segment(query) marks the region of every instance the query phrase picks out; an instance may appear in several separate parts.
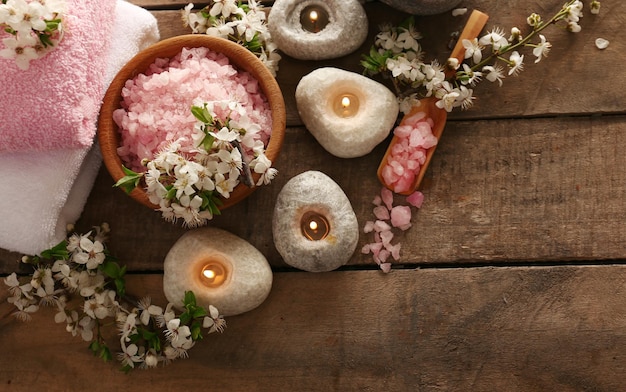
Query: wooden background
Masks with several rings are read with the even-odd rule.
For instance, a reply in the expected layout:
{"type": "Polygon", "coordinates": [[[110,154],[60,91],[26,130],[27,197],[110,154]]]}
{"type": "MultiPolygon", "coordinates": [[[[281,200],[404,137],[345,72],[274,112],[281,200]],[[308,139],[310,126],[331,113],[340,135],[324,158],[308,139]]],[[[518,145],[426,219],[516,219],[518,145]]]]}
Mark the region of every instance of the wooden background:
{"type": "MultiPolygon", "coordinates": [[[[626,157],[621,148],[626,145],[626,77],[623,70],[626,48],[619,34],[626,20],[626,1],[603,0],[600,16],[585,13],[580,34],[568,34],[555,27],[545,31],[553,47],[547,59],[535,65],[529,53],[521,76],[505,79],[502,89],[485,82],[475,90],[479,98],[472,110],[452,113],[424,183],[425,202],[402,239],[402,258],[388,275],[379,271],[369,256],[355,252],[347,266],[331,273],[313,274],[287,268],[274,247],[270,231],[274,201],[284,182],[305,170],[320,170],[332,177],[348,195],[361,225],[373,218],[371,201],[380,188],[375,171],[387,145],[383,143],[366,157],[346,160],[328,154],[303,126],[297,114],[293,91],[302,76],[320,66],[332,66],[360,72],[359,57],[368,50],[379,23],[400,21],[406,16],[378,2],[367,3],[371,34],[361,49],[340,59],[312,62],[282,57],[278,78],[289,110],[286,143],[276,164],[280,177],[212,222],[248,240],[266,256],[275,270],[271,295],[258,309],[229,319],[225,334],[210,336],[190,351],[190,359],[177,361],[165,368],[124,375],[116,363],[106,364],[91,356],[84,344],[53,323],[53,310],[40,311],[29,325],[6,318],[0,320],[0,390],[29,391],[37,388],[52,391],[146,389],[162,390],[204,388],[232,391],[360,390],[365,391],[622,391],[626,364],[625,258],[626,254],[626,157]],[[610,40],[610,46],[602,52],[593,45],[598,36],[610,40]]],[[[102,169],[78,225],[82,230],[106,221],[112,226],[109,248],[129,266],[132,295],[149,295],[162,304],[162,258],[185,230],[167,223],[111,186],[113,181],[102,169]]],[[[487,28],[521,26],[532,11],[548,17],[562,5],[563,0],[464,0],[460,6],[478,9],[491,15],[487,28]]],[[[417,18],[427,53],[444,60],[451,33],[461,29],[465,19],[447,14],[417,18]]],[[[188,33],[180,24],[179,11],[187,2],[176,0],[135,0],[136,4],[149,8],[158,19],[162,38],[188,33]]],[[[18,271],[18,254],[0,250],[0,275],[18,271]]],[[[362,233],[358,249],[371,238],[362,233]]],[[[0,287],[0,300],[6,298],[6,290],[0,287]]],[[[0,315],[11,310],[2,303],[0,315]]]]}

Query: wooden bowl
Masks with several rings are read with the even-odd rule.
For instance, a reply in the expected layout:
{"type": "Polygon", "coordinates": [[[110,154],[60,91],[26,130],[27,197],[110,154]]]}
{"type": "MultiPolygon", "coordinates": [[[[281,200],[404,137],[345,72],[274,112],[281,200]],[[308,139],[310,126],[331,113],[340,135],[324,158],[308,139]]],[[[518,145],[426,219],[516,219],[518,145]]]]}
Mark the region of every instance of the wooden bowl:
{"type": "MultiPolygon", "coordinates": [[[[105,166],[115,182],[125,176],[122,167],[122,161],[117,152],[120,142],[120,135],[117,124],[113,120],[113,112],[121,107],[120,103],[122,99],[121,93],[126,81],[145,71],[158,58],[172,58],[181,52],[183,48],[200,47],[206,47],[215,52],[224,54],[237,69],[250,73],[258,82],[269,103],[272,115],[272,131],[266,151],[266,156],[274,163],[282,146],[286,125],[286,115],[284,99],[278,83],[263,63],[252,53],[240,45],[226,39],[202,35],[181,35],[161,41],[147,48],[136,55],[120,70],[111,83],[105,95],[101,109],[98,124],[98,138],[105,166]]],[[[223,204],[219,209],[224,209],[237,203],[251,194],[257,187],[252,188],[240,183],[231,193],[229,198],[222,198],[223,204]]],[[[144,205],[154,209],[160,208],[150,201],[146,192],[142,187],[137,187],[129,194],[132,198],[144,205]]],[[[255,181],[259,178],[259,174],[253,174],[255,181]]]]}

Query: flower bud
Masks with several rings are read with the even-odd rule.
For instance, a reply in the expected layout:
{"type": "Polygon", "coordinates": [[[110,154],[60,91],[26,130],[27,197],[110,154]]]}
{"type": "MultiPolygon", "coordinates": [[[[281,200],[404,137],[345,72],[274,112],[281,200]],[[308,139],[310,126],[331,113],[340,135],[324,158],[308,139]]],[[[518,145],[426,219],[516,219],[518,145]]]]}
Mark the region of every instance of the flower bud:
{"type": "Polygon", "coordinates": [[[541,17],[539,14],[533,13],[527,18],[527,22],[531,27],[536,28],[541,24],[541,17]]]}

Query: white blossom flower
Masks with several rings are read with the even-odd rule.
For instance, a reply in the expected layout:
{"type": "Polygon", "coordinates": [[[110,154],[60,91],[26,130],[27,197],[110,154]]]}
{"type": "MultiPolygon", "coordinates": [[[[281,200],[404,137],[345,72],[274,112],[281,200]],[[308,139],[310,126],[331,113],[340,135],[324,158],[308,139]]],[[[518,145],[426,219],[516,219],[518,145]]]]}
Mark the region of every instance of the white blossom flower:
{"type": "Polygon", "coordinates": [[[503,47],[507,46],[509,43],[504,35],[504,31],[499,27],[495,27],[491,32],[480,38],[479,43],[484,46],[491,45],[494,51],[499,51],[503,47]]]}
{"type": "Polygon", "coordinates": [[[494,66],[487,66],[483,67],[482,72],[486,79],[492,82],[498,81],[500,87],[503,83],[504,74],[503,69],[500,65],[496,65],[494,66]]]}
{"type": "Polygon", "coordinates": [[[137,345],[133,343],[127,346],[122,343],[122,351],[118,355],[118,359],[122,364],[124,366],[129,366],[130,368],[134,368],[135,364],[143,362],[143,356],[138,354],[139,349],[137,345]]]}
{"type": "Polygon", "coordinates": [[[547,43],[545,36],[540,34],[539,36],[541,40],[542,41],[538,44],[536,46],[533,50],[533,55],[537,57],[534,63],[538,63],[542,58],[542,57],[546,57],[552,46],[549,41],[547,43]]]}
{"type": "Polygon", "coordinates": [[[523,70],[523,65],[524,55],[520,55],[517,51],[513,51],[510,56],[509,59],[509,64],[510,68],[508,74],[509,75],[516,75],[523,70]]]}
{"type": "Polygon", "coordinates": [[[465,49],[465,59],[472,58],[472,61],[476,64],[480,63],[482,59],[482,50],[484,47],[479,43],[477,38],[472,39],[474,40],[463,39],[462,44],[465,49]]]}
{"type": "Polygon", "coordinates": [[[226,326],[226,322],[221,314],[220,316],[218,309],[212,305],[209,305],[209,310],[208,308],[209,313],[203,320],[203,328],[209,329],[208,333],[222,332],[226,326]]]}
{"type": "Polygon", "coordinates": [[[80,251],[74,255],[73,260],[80,264],[85,264],[88,269],[94,269],[98,267],[104,261],[106,257],[104,253],[104,247],[100,241],[92,241],[88,236],[90,233],[80,238],[80,251]]]}
{"type": "Polygon", "coordinates": [[[8,59],[14,59],[18,68],[25,70],[29,68],[30,61],[38,58],[39,55],[34,47],[36,44],[36,40],[28,35],[29,38],[18,39],[12,36],[3,39],[2,41],[5,49],[0,50],[0,57],[8,59]]]}

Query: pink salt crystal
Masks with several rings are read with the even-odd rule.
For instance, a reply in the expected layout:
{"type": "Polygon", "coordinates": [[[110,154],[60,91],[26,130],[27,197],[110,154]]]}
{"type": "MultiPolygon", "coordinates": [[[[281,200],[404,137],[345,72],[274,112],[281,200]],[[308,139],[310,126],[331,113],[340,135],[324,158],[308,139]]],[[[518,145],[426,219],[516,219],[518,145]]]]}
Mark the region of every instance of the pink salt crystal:
{"type": "Polygon", "coordinates": [[[362,247],[361,252],[363,254],[369,254],[371,252],[370,245],[371,244],[366,244],[362,247]]]}
{"type": "Polygon", "coordinates": [[[394,206],[390,212],[392,226],[404,230],[408,229],[411,225],[410,220],[411,222],[411,211],[410,207],[406,206],[394,206]]]}
{"type": "Polygon", "coordinates": [[[393,206],[393,195],[392,191],[388,189],[383,187],[381,191],[381,197],[383,202],[390,211],[393,206]]]}
{"type": "Polygon", "coordinates": [[[385,273],[389,273],[391,270],[391,264],[389,263],[381,263],[380,265],[380,269],[385,273]]]}
{"type": "Polygon", "coordinates": [[[369,233],[373,231],[374,229],[374,222],[372,221],[367,221],[364,226],[364,230],[363,228],[364,233],[369,233]]]}
{"type": "Polygon", "coordinates": [[[378,206],[373,209],[374,214],[378,220],[386,220],[390,219],[389,210],[384,206],[378,206]]]}
{"type": "Polygon", "coordinates": [[[383,247],[383,246],[382,242],[374,242],[376,243],[371,243],[369,244],[369,248],[372,253],[376,255],[380,252],[383,247]]]}
{"type": "Polygon", "coordinates": [[[372,203],[377,206],[380,206],[382,204],[382,200],[380,196],[381,195],[376,195],[373,200],[372,203]]]}
{"type": "Polygon", "coordinates": [[[382,249],[379,253],[377,257],[380,263],[385,263],[389,257],[390,256],[390,252],[385,249],[382,249]]]}
{"type": "Polygon", "coordinates": [[[374,231],[378,233],[391,230],[391,226],[384,221],[380,220],[377,220],[374,224],[374,231]]]}
{"type": "Polygon", "coordinates": [[[417,208],[421,208],[422,205],[424,200],[424,196],[422,192],[418,191],[415,192],[411,194],[412,195],[407,196],[406,201],[410,204],[417,208]]]}
{"type": "Polygon", "coordinates": [[[396,260],[396,261],[400,259],[400,255],[401,243],[398,243],[394,245],[389,244],[386,248],[390,253],[394,260],[396,260]]]}
{"type": "Polygon", "coordinates": [[[413,128],[411,126],[407,125],[400,125],[394,129],[394,135],[400,138],[405,138],[409,136],[413,128]]]}
{"type": "Polygon", "coordinates": [[[409,125],[409,126],[413,126],[426,117],[426,113],[420,111],[413,115],[405,119],[404,119],[403,123],[409,125]]]}
{"type": "Polygon", "coordinates": [[[394,185],[394,192],[399,193],[403,193],[408,191],[412,187],[415,176],[415,174],[410,171],[406,171],[403,176],[399,177],[395,182],[393,185],[394,185]]]}
{"type": "Polygon", "coordinates": [[[380,235],[382,243],[385,247],[391,243],[389,242],[393,239],[394,235],[392,231],[390,230],[380,231],[380,235]]]}

